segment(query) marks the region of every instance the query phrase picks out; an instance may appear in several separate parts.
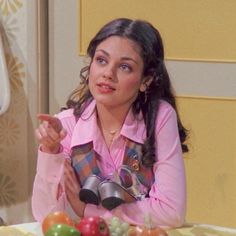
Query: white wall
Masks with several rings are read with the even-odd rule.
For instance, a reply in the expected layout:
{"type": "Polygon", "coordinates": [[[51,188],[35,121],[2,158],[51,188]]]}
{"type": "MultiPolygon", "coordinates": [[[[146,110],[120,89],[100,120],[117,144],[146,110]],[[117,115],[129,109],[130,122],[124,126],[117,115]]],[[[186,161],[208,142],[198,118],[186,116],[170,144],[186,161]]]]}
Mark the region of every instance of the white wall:
{"type": "Polygon", "coordinates": [[[78,55],[78,49],[77,47],[79,38],[78,29],[77,25],[79,16],[78,15],[79,10],[78,1],[74,0],[60,1],[53,0],[48,2],[50,6],[49,21],[49,28],[50,44],[49,43],[50,52],[50,113],[54,114],[54,113],[58,112],[61,107],[66,105],[65,104],[69,95],[72,91],[79,83],[79,77],[80,69],[82,68],[84,59],[78,55]]]}

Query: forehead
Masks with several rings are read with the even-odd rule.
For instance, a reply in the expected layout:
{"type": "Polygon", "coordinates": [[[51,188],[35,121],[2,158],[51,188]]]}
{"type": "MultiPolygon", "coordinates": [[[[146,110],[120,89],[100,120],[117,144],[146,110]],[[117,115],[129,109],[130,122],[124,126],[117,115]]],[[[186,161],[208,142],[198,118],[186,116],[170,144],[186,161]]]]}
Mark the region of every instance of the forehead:
{"type": "Polygon", "coordinates": [[[139,45],[134,41],[130,39],[124,37],[118,36],[110,36],[110,37],[104,40],[97,46],[96,50],[102,49],[105,50],[111,51],[115,51],[118,53],[123,53],[128,55],[132,54],[131,53],[140,57],[141,55],[141,49],[139,45]]]}

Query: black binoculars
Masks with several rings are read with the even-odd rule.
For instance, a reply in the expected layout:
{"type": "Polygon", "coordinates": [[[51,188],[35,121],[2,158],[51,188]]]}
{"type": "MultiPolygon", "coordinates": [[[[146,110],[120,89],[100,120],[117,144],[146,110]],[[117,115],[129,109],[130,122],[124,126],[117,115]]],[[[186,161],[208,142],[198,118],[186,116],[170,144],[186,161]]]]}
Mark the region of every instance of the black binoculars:
{"type": "Polygon", "coordinates": [[[85,180],[81,189],[79,193],[79,197],[82,202],[98,205],[101,204],[105,209],[111,210],[123,203],[128,203],[136,201],[141,199],[145,197],[148,189],[143,189],[143,184],[142,187],[136,175],[136,174],[129,170],[129,168],[123,165],[120,169],[118,174],[113,174],[112,177],[102,178],[96,175],[89,175],[85,180]]]}

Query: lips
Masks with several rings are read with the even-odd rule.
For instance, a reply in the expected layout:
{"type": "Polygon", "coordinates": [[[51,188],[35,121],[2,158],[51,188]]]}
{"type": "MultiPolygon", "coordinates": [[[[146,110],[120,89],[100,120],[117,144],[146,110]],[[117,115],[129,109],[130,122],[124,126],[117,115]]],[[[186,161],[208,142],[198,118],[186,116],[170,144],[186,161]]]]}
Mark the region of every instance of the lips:
{"type": "Polygon", "coordinates": [[[112,86],[106,83],[98,83],[97,85],[100,91],[103,92],[108,93],[106,92],[111,92],[115,91],[115,88],[112,86]]]}

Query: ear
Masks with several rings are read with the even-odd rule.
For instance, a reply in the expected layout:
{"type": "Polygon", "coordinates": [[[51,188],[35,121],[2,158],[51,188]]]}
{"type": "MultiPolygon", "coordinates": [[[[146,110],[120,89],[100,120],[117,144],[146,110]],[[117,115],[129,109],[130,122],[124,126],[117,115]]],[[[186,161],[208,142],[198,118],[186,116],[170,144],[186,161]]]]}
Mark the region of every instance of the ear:
{"type": "Polygon", "coordinates": [[[140,86],[140,92],[145,92],[146,90],[149,86],[153,80],[153,77],[151,76],[146,76],[148,77],[144,77],[140,86]]]}

